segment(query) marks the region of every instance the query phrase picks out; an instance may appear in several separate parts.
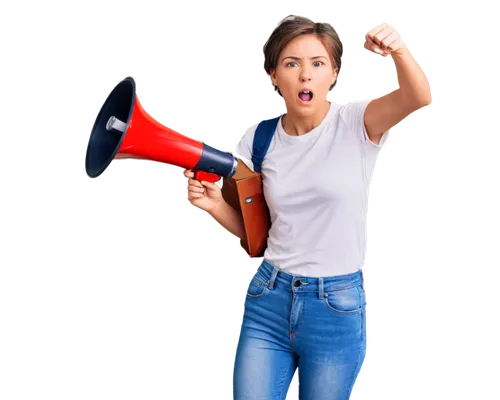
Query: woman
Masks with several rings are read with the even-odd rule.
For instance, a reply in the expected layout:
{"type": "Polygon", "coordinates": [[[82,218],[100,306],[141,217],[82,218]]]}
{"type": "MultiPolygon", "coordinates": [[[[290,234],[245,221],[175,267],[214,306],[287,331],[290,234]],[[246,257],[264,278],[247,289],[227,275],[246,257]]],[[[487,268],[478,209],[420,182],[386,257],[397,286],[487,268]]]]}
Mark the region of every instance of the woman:
{"type": "MultiPolygon", "coordinates": [[[[281,21],[264,46],[265,61],[264,66],[275,88],[285,101],[287,112],[281,117],[262,165],[264,193],[271,215],[272,224],[263,261],[249,284],[234,370],[234,399],[276,400],[285,398],[295,370],[299,371],[299,398],[305,400],[348,399],[365,357],[366,347],[366,301],[362,271],[366,249],[366,223],[368,191],[377,156],[387,140],[390,128],[412,112],[430,103],[430,91],[425,77],[392,26],[384,24],[366,34],[365,48],[383,56],[391,54],[396,64],[400,88],[384,97],[371,101],[357,101],[342,105],[326,100],[327,93],[335,86],[341,65],[342,45],[335,30],[327,23],[314,23],[307,18],[290,16],[281,21]]],[[[219,187],[215,184],[188,179],[188,197],[192,204],[207,211],[228,230],[240,238],[244,237],[242,221],[236,213],[222,198],[219,187]]],[[[235,149],[251,167],[252,145],[257,124],[249,128],[235,149]]],[[[184,176],[192,178],[194,173],[187,169],[184,176]]]]}

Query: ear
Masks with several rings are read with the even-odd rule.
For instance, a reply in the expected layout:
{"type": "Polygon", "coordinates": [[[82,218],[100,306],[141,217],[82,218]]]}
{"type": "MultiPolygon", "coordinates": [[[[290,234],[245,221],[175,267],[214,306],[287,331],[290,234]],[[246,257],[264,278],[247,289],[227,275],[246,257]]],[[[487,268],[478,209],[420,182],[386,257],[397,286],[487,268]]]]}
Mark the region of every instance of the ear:
{"type": "Polygon", "coordinates": [[[338,74],[338,68],[336,68],[334,72],[334,76],[333,76],[331,84],[332,84],[337,80],[338,74]]]}
{"type": "Polygon", "coordinates": [[[276,73],[275,69],[271,68],[270,69],[270,75],[273,85],[277,86],[276,81],[276,73]]]}

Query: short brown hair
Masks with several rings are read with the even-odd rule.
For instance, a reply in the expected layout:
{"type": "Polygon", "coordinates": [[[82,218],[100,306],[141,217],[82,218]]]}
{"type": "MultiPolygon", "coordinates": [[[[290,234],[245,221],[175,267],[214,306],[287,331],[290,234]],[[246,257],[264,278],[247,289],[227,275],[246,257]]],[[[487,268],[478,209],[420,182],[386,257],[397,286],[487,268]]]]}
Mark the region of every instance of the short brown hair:
{"type": "MultiPolygon", "coordinates": [[[[322,42],[328,53],[334,70],[338,68],[337,76],[340,71],[341,65],[341,58],[343,51],[343,47],[338,35],[334,28],[329,23],[315,23],[311,20],[300,16],[290,15],[283,19],[275,29],[263,47],[265,57],[264,68],[269,76],[271,68],[276,70],[280,54],[289,42],[298,36],[306,34],[313,34],[322,42]]],[[[278,87],[273,84],[276,92],[276,89],[281,97],[282,95],[278,87]]],[[[329,91],[335,87],[337,80],[329,87],[329,91]]]]}

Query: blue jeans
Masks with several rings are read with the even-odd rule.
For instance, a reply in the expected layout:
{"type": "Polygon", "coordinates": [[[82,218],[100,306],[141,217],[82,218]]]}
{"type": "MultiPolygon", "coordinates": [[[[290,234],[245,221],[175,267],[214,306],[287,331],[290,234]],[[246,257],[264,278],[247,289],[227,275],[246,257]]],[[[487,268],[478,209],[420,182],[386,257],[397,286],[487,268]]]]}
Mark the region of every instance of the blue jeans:
{"type": "Polygon", "coordinates": [[[264,260],[249,284],[246,296],[244,313],[234,366],[233,385],[234,400],[284,400],[296,369],[299,375],[299,400],[348,400],[353,386],[365,357],[366,349],[366,305],[362,271],[346,275],[326,277],[310,277],[294,275],[283,272],[264,260]]]}

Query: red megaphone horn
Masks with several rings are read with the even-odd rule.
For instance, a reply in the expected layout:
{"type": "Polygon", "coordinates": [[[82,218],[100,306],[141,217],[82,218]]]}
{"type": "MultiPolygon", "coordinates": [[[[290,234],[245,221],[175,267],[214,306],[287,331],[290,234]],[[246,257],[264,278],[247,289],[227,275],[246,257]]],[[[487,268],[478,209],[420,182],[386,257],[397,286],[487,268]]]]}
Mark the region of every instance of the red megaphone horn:
{"type": "Polygon", "coordinates": [[[85,165],[88,176],[94,178],[98,176],[106,169],[113,159],[133,158],[153,160],[174,165],[188,169],[192,169],[195,173],[194,179],[212,182],[219,180],[221,176],[230,178],[236,171],[238,160],[230,153],[220,151],[205,144],[187,137],[169,128],[162,125],[151,117],[142,107],[136,95],[136,86],[133,77],[127,77],[116,86],[105,101],[97,117],[92,130],[87,149],[85,165]]]}

